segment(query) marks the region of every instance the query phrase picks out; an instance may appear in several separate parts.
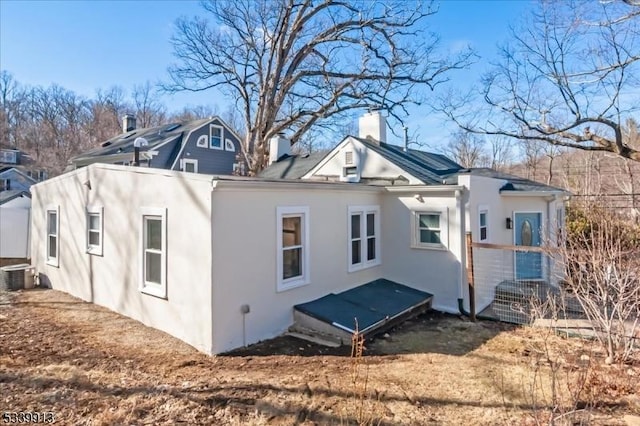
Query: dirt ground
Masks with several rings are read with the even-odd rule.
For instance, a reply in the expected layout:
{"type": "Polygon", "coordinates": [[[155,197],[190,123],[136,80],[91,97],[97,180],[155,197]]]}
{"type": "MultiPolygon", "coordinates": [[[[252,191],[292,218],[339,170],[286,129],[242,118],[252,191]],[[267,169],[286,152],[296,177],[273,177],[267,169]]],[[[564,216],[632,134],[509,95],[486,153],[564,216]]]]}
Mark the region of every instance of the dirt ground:
{"type": "Polygon", "coordinates": [[[24,411],[53,412],[57,424],[81,425],[206,424],[269,425],[273,424],[490,425],[522,425],[547,424],[550,417],[557,418],[559,424],[577,422],[605,425],[631,425],[640,420],[640,364],[606,366],[593,343],[573,338],[562,338],[545,329],[517,328],[494,322],[473,323],[457,317],[433,312],[421,316],[367,343],[363,358],[351,358],[351,348],[330,349],[285,336],[220,356],[208,357],[178,340],[108,310],[50,289],[0,294],[0,408],[3,413],[24,411]]]}

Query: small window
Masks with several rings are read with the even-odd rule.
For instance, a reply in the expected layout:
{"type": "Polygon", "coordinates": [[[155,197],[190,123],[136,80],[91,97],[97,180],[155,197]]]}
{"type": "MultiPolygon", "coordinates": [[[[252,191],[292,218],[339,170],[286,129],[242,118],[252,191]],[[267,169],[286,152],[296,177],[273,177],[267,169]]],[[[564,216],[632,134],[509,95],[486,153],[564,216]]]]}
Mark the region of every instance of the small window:
{"type": "Polygon", "coordinates": [[[225,142],[225,150],[231,152],[235,152],[235,146],[232,140],[230,139],[226,139],[225,142]]]}
{"type": "Polygon", "coordinates": [[[0,191],[7,191],[11,189],[11,180],[9,179],[0,179],[0,191]]]}
{"type": "Polygon", "coordinates": [[[210,127],[210,148],[215,149],[223,149],[222,141],[223,139],[223,130],[222,126],[215,125],[211,124],[210,127]]]}
{"type": "Polygon", "coordinates": [[[182,170],[186,172],[194,173],[198,173],[198,160],[190,159],[183,159],[182,162],[182,170]]]}
{"type": "Polygon", "coordinates": [[[352,151],[349,151],[345,152],[345,163],[346,165],[350,165],[353,164],[353,153],[352,151]]]}
{"type": "Polygon", "coordinates": [[[380,264],[379,217],[379,206],[350,206],[348,210],[349,220],[348,226],[349,240],[349,264],[348,271],[351,272],[366,268],[380,264]]]}
{"type": "Polygon", "coordinates": [[[208,136],[206,135],[202,135],[198,137],[196,144],[197,147],[203,148],[207,148],[208,146],[208,136]]]}
{"type": "Polygon", "coordinates": [[[414,212],[414,224],[415,228],[414,235],[415,242],[414,243],[414,248],[433,248],[440,249],[444,248],[443,230],[441,220],[442,220],[440,212],[414,212]]]}
{"type": "Polygon", "coordinates": [[[277,240],[278,244],[277,273],[277,291],[283,291],[310,283],[309,264],[309,211],[308,207],[277,207],[277,240]]]}
{"type": "Polygon", "coordinates": [[[166,254],[167,246],[166,223],[166,209],[158,208],[142,208],[142,215],[141,246],[141,263],[140,261],[141,275],[140,290],[144,293],[163,298],[167,298],[166,277],[166,254]]]}
{"type": "Polygon", "coordinates": [[[87,252],[94,255],[103,255],[103,207],[87,207],[87,252]]]}
{"type": "Polygon", "coordinates": [[[488,241],[488,222],[489,218],[488,216],[489,212],[488,211],[488,207],[484,206],[480,206],[479,209],[478,226],[479,224],[479,241],[483,242],[488,241]]]}
{"type": "Polygon", "coordinates": [[[46,260],[47,264],[57,267],[59,266],[59,206],[53,206],[48,208],[47,209],[46,217],[47,223],[46,260]]]}

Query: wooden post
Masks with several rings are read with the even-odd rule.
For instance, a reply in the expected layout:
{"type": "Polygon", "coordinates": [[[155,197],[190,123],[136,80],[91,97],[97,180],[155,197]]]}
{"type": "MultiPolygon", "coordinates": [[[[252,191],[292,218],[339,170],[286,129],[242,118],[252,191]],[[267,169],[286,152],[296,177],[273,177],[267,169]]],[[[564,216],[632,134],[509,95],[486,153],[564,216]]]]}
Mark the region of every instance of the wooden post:
{"type": "Polygon", "coordinates": [[[470,308],[469,312],[471,321],[476,322],[475,301],[475,289],[474,272],[473,267],[474,265],[473,260],[472,237],[472,233],[467,231],[466,236],[467,274],[467,278],[469,289],[469,296],[470,308]]]}

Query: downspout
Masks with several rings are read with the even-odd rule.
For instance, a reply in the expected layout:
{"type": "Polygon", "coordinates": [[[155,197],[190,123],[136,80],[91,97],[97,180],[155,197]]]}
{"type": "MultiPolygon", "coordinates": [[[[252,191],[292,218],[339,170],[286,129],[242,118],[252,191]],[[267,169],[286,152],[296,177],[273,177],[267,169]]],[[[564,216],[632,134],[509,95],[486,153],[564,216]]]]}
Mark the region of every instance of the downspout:
{"type": "Polygon", "coordinates": [[[466,249],[465,251],[466,242],[465,238],[466,232],[466,224],[465,205],[462,199],[464,193],[462,189],[455,190],[456,208],[460,223],[459,230],[459,239],[460,261],[461,265],[460,270],[460,279],[458,293],[459,306],[464,297],[464,290],[466,271],[466,249]]]}
{"type": "Polygon", "coordinates": [[[217,346],[215,343],[215,336],[216,338],[215,328],[216,324],[215,319],[215,301],[214,268],[213,264],[214,254],[214,229],[213,214],[215,206],[214,205],[214,194],[217,188],[219,182],[216,178],[212,178],[211,181],[210,222],[209,224],[210,228],[210,251],[211,255],[210,270],[210,292],[211,296],[210,303],[210,312],[211,316],[210,320],[211,334],[211,345],[209,349],[209,354],[212,355],[216,353],[217,346]]]}

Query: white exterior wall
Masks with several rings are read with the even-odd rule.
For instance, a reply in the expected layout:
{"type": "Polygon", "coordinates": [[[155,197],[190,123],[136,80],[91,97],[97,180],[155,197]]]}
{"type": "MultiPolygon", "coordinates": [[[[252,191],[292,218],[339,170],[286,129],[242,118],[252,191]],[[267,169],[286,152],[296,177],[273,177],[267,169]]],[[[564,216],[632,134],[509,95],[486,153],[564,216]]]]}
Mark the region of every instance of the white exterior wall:
{"type": "Polygon", "coordinates": [[[95,164],[33,186],[32,243],[32,263],[54,288],[108,308],[178,337],[202,351],[211,352],[212,347],[211,330],[211,178],[192,174],[95,164]],[[142,222],[141,207],[167,208],[167,300],[139,292],[141,259],[140,243],[142,222]],[[86,206],[104,207],[103,256],[91,255],[86,252],[86,206]],[[52,205],[59,205],[59,268],[46,264],[46,208],[52,205]],[[90,181],[91,189],[84,183],[90,181]]]}
{"type": "MultiPolygon", "coordinates": [[[[263,187],[229,183],[229,188],[223,181],[213,194],[213,318],[214,352],[220,352],[275,336],[285,331],[293,322],[293,305],[307,302],[334,292],[339,292],[382,277],[382,267],[393,258],[383,243],[381,253],[382,265],[348,273],[348,206],[381,205],[380,189],[366,187],[337,189],[336,185],[306,184],[294,183],[272,184],[263,187]],[[310,284],[277,293],[277,247],[276,240],[277,206],[304,206],[309,208],[310,246],[310,284]],[[251,309],[244,319],[244,337],[241,306],[247,304],[251,309]]],[[[385,213],[381,211],[383,236],[385,213]]]]}
{"type": "Polygon", "coordinates": [[[7,202],[0,206],[0,258],[30,258],[29,235],[29,223],[30,217],[31,199],[27,197],[19,197],[7,202]]]}
{"type": "Polygon", "coordinates": [[[344,142],[334,149],[334,155],[323,161],[308,173],[304,178],[332,177],[341,176],[343,173],[343,168],[353,166],[345,164],[345,152],[349,151],[353,152],[355,165],[358,165],[359,178],[381,179],[379,178],[396,179],[401,175],[408,180],[408,184],[421,185],[423,182],[417,178],[412,176],[402,169],[353,138],[347,138],[344,142]]]}
{"type": "Polygon", "coordinates": [[[460,292],[462,279],[461,270],[464,257],[461,241],[462,228],[460,213],[454,189],[440,194],[430,193],[421,193],[423,202],[415,198],[416,192],[399,193],[390,193],[385,195],[383,211],[383,247],[386,254],[382,267],[385,278],[434,294],[433,307],[438,310],[454,313],[458,313],[458,300],[461,296],[460,292]],[[440,213],[442,230],[441,237],[446,247],[442,249],[422,248],[412,248],[415,229],[413,222],[415,217],[412,212],[433,212],[440,213]]]}
{"type": "MultiPolygon", "coordinates": [[[[506,219],[510,218],[514,224],[514,212],[542,212],[543,243],[550,238],[549,229],[555,230],[556,206],[565,206],[560,196],[556,197],[552,194],[535,194],[523,195],[523,193],[505,191],[500,193],[500,188],[505,184],[504,180],[470,175],[460,175],[458,183],[470,189],[466,213],[467,217],[468,228],[472,233],[474,242],[480,242],[479,213],[481,206],[488,207],[488,241],[482,241],[490,244],[515,245],[515,229],[506,229],[506,219]]],[[[514,252],[510,250],[478,248],[474,252],[474,273],[476,284],[476,309],[478,313],[492,302],[495,294],[495,288],[502,280],[511,280],[515,278],[514,257],[514,252]]],[[[556,284],[560,272],[558,264],[552,261],[544,261],[543,266],[543,276],[550,277],[550,284],[556,284]]],[[[469,309],[467,297],[465,298],[465,309],[469,309]]]]}

